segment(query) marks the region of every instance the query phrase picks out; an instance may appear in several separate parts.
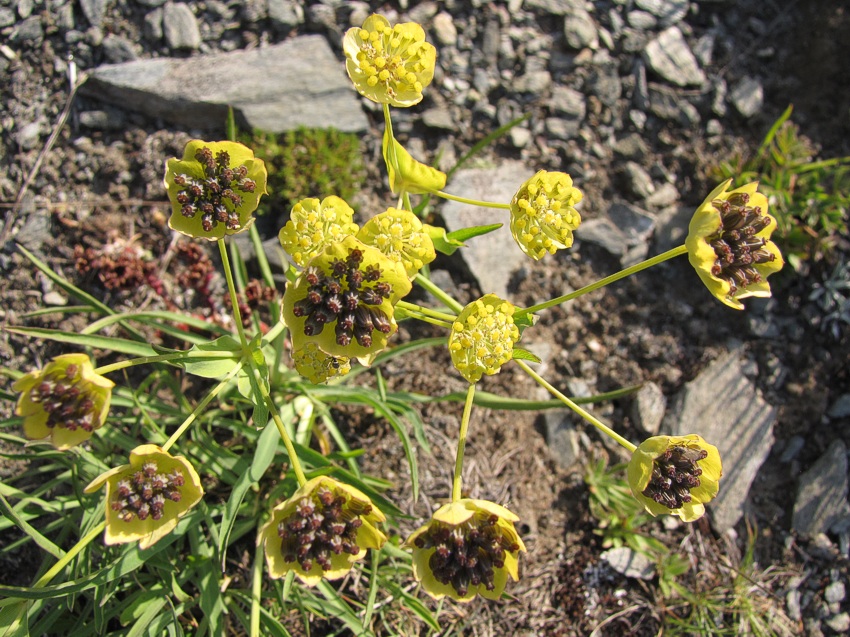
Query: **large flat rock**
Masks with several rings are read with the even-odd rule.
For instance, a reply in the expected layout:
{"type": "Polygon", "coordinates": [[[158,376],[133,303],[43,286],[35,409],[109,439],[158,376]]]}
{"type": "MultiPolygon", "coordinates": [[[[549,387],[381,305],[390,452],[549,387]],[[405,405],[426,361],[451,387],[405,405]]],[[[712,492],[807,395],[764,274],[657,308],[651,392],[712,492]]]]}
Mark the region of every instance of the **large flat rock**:
{"type": "Polygon", "coordinates": [[[302,126],[321,128],[333,127],[348,132],[359,132],[368,129],[368,121],[342,63],[333,53],[324,37],[306,34],[275,45],[244,51],[179,58],[162,58],[141,60],[97,67],[80,90],[85,94],[152,117],[158,117],[187,128],[223,130],[228,105],[233,107],[242,125],[275,133],[287,131],[302,126]]]}
{"type": "Polygon", "coordinates": [[[778,411],[765,401],[756,387],[743,373],[744,358],[740,352],[734,351],[713,362],[681,390],[665,418],[665,428],[674,435],[699,434],[708,442],[718,447],[723,465],[723,472],[718,497],[707,506],[709,514],[716,529],[722,533],[734,526],[743,515],[751,486],[759,469],[768,455],[774,442],[773,430],[778,411]]]}
{"type": "Polygon", "coordinates": [[[848,489],[848,470],[847,449],[843,442],[839,439],[834,441],[820,459],[816,462],[801,476],[793,513],[792,528],[802,535],[812,537],[820,533],[847,531],[850,526],[850,506],[847,501],[848,489]]]}

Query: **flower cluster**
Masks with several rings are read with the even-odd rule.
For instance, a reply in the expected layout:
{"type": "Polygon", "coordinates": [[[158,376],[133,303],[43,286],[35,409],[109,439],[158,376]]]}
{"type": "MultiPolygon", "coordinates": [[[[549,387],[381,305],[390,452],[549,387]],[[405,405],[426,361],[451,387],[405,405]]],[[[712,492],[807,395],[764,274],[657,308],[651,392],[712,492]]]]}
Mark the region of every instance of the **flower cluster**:
{"type": "Polygon", "coordinates": [[[387,538],[375,525],[385,521],[383,513],[373,505],[368,497],[357,489],[325,476],[307,481],[291,497],[274,508],[271,518],[260,532],[259,540],[264,545],[270,576],[278,578],[293,570],[306,585],[316,585],[322,578],[336,579],[346,575],[353,563],[365,556],[367,549],[380,548],[387,538]]]}
{"type": "Polygon", "coordinates": [[[519,331],[513,321],[514,306],[491,293],[467,305],[453,324],[448,344],[454,366],[469,382],[475,383],[485,374],[491,375],[499,372],[502,365],[512,359],[512,347],[519,339],[519,331]]]}
{"type": "Polygon", "coordinates": [[[422,267],[436,258],[433,242],[420,220],[411,212],[390,207],[388,210],[373,217],[357,232],[357,238],[367,245],[374,246],[389,258],[402,264],[409,278],[413,278],[422,267]]]}
{"type": "Polygon", "coordinates": [[[64,354],[56,357],[41,370],[33,371],[13,383],[13,390],[21,393],[16,406],[16,414],[24,417],[24,431],[27,438],[39,440],[47,438],[58,450],[66,450],[90,438],[93,432],[104,424],[110,405],[113,382],[95,373],[89,357],[83,354],[64,354]]]}
{"type": "Polygon", "coordinates": [[[511,213],[510,224],[511,233],[523,252],[535,260],[539,260],[547,253],[554,254],[557,250],[570,247],[573,242],[573,231],[577,229],[581,221],[580,215],[574,207],[583,197],[581,191],[574,187],[569,175],[559,172],[549,172],[541,170],[522,185],[512,199],[510,206],[511,213]]]}
{"type": "Polygon", "coordinates": [[[280,231],[279,238],[282,246],[298,265],[303,266],[328,245],[340,241],[347,236],[355,235],[359,228],[353,221],[354,210],[342,199],[336,196],[329,196],[321,200],[314,198],[307,198],[296,203],[291,210],[290,219],[280,231]]]}

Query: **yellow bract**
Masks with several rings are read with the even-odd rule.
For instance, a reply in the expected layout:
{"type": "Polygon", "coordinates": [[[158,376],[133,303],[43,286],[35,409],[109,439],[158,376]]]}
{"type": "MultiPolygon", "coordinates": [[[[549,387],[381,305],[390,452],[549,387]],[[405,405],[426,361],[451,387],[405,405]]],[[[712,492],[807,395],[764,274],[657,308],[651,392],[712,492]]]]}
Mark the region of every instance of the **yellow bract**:
{"type": "Polygon", "coordinates": [[[136,447],[130,454],[129,464],[109,470],[96,478],[84,489],[85,493],[92,493],[106,484],[106,526],[104,542],[109,545],[139,541],[140,549],[146,549],[173,530],[180,519],[201,500],[203,493],[199,475],[184,456],[172,456],[157,445],[147,444],[136,447]]]}
{"type": "Polygon", "coordinates": [[[347,574],[355,562],[363,558],[367,550],[381,548],[388,538],[375,526],[385,521],[385,517],[366,495],[357,489],[326,476],[320,476],[305,483],[288,499],[275,507],[267,524],[261,530],[257,541],[264,546],[269,575],[279,579],[292,570],[307,586],[314,586],[324,579],[339,579],[347,574]]]}
{"type": "Polygon", "coordinates": [[[292,357],[297,372],[315,384],[323,383],[331,378],[348,374],[352,368],[348,357],[336,357],[325,354],[314,342],[308,342],[298,350],[292,350],[292,357]]]}
{"type": "Polygon", "coordinates": [[[757,191],[758,183],[753,182],[730,191],[731,179],[714,189],[697,209],[690,223],[686,243],[689,261],[713,296],[733,309],[744,309],[741,299],[749,297],[769,297],[771,292],[767,277],[783,268],[784,261],[778,247],[769,239],[777,224],[774,218],[768,214],[768,202],[766,197],[757,191]]]}
{"type": "Polygon", "coordinates": [[[414,159],[409,153],[394,137],[391,144],[389,129],[385,128],[382,144],[382,153],[387,167],[390,186],[393,193],[404,191],[411,194],[422,194],[440,191],[445,187],[447,175],[435,168],[426,165],[414,159]]]}
{"type": "Polygon", "coordinates": [[[405,23],[391,27],[387,19],[380,15],[372,14],[361,27],[348,29],[343,40],[343,47],[346,58],[346,69],[357,91],[365,97],[375,102],[400,107],[410,107],[421,101],[423,89],[433,80],[436,57],[436,48],[425,40],[425,32],[418,23],[405,23]]]}
{"type": "Polygon", "coordinates": [[[347,236],[354,236],[358,231],[358,225],[353,222],[354,211],[344,200],[336,196],[329,196],[321,200],[314,198],[303,199],[293,206],[290,219],[279,232],[279,239],[283,247],[296,264],[303,266],[313,257],[324,249],[327,245],[340,241],[347,236]]]}
{"type": "Polygon", "coordinates": [[[570,176],[561,172],[549,172],[541,170],[523,184],[514,196],[510,205],[510,227],[513,237],[525,254],[536,260],[541,259],[547,253],[554,254],[557,250],[570,247],[573,242],[573,231],[577,229],[581,221],[581,217],[574,207],[583,197],[581,191],[574,187],[570,176]]]}
{"type": "Polygon", "coordinates": [[[722,467],[721,459],[717,448],[694,433],[684,436],[655,436],[644,441],[634,452],[627,469],[628,482],[635,497],[652,516],[663,514],[678,515],[683,521],[690,522],[700,518],[705,512],[704,504],[713,499],[718,493],[722,467]],[[686,483],[688,476],[695,476],[699,485],[690,487],[686,483]],[[664,504],[672,495],[679,505],[673,508],[664,504]],[[670,467],[675,467],[677,476],[670,480],[670,467]],[[682,501],[683,494],[689,496],[689,501],[682,501]],[[655,500],[651,495],[658,495],[655,500]]]}
{"type": "Polygon", "coordinates": [[[21,393],[18,399],[15,413],[24,418],[23,428],[26,437],[35,440],[48,439],[58,450],[66,450],[90,438],[94,431],[104,425],[109,409],[114,382],[95,373],[90,359],[84,354],[64,354],[56,357],[42,369],[31,372],[16,381],[12,386],[13,390],[21,393]]]}
{"type": "Polygon", "coordinates": [[[509,577],[518,581],[518,553],[526,549],[513,524],[520,519],[506,508],[488,501],[466,498],[440,507],[426,524],[415,531],[405,542],[405,546],[413,550],[413,574],[428,594],[436,599],[447,596],[457,601],[468,602],[480,595],[489,599],[498,599],[504,590],[509,577]]]}
{"type": "Polygon", "coordinates": [[[475,383],[485,374],[492,375],[498,373],[502,365],[511,360],[514,345],[519,339],[520,333],[513,320],[514,306],[493,294],[488,294],[466,306],[453,324],[448,344],[454,366],[469,382],[475,383]]]}

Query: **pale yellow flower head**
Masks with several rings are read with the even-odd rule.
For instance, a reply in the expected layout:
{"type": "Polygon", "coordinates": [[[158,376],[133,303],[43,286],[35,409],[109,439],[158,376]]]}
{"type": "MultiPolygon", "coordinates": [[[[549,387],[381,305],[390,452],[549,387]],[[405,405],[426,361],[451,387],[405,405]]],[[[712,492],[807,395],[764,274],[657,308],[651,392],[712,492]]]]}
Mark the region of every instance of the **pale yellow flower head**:
{"type": "Polygon", "coordinates": [[[355,562],[362,559],[368,550],[381,548],[387,538],[376,526],[385,521],[385,517],[366,495],[357,489],[326,476],[310,479],[290,497],[274,508],[270,519],[260,532],[258,542],[263,543],[270,577],[280,578],[290,571],[294,572],[305,585],[314,586],[324,579],[333,580],[345,576],[355,562]]]}
{"type": "Polygon", "coordinates": [[[31,372],[17,380],[12,386],[13,390],[21,393],[16,404],[16,414],[24,418],[23,429],[26,437],[35,440],[48,439],[58,450],[66,450],[90,438],[94,431],[104,425],[109,409],[114,382],[95,373],[90,359],[84,354],[64,354],[56,357],[42,369],[31,372]]]}
{"type": "Polygon", "coordinates": [[[536,260],[541,259],[546,253],[553,254],[558,250],[570,247],[573,243],[573,231],[577,229],[582,219],[574,207],[583,197],[581,191],[574,187],[570,176],[561,172],[549,172],[541,170],[523,184],[514,196],[510,205],[510,229],[514,238],[524,253],[536,260]]]}
{"type": "Polygon", "coordinates": [[[353,210],[342,198],[335,196],[329,196],[321,200],[314,198],[307,198],[296,203],[292,209],[290,219],[279,232],[279,239],[284,249],[292,258],[295,263],[302,266],[328,245],[342,240],[345,236],[354,236],[358,231],[358,225],[353,222],[353,210]]]}
{"type": "Polygon", "coordinates": [[[357,91],[365,97],[375,102],[400,107],[410,107],[421,101],[423,89],[433,80],[436,57],[436,48],[425,40],[425,32],[419,24],[413,23],[398,24],[392,27],[382,15],[372,14],[361,27],[348,29],[343,40],[343,47],[346,58],[346,69],[357,91]]]}
{"type": "Polygon", "coordinates": [[[323,383],[334,377],[343,376],[349,373],[351,369],[350,359],[346,357],[334,357],[323,352],[315,342],[308,341],[300,349],[292,351],[292,356],[297,372],[315,384],[323,383]]]}
{"type": "Polygon", "coordinates": [[[757,191],[758,181],[730,191],[731,180],[727,180],[712,191],[696,211],[690,223],[686,244],[690,263],[696,270],[700,278],[714,296],[725,304],[736,309],[745,308],[740,300],[749,297],[769,297],[771,292],[767,277],[783,268],[784,261],[778,247],[769,239],[777,224],[774,218],[768,214],[768,202],[766,197],[757,191]]]}
{"type": "Polygon", "coordinates": [[[644,441],[634,452],[627,469],[628,481],[634,496],[652,516],[663,514],[678,515],[683,521],[690,522],[700,518],[705,512],[705,504],[717,496],[722,469],[721,459],[717,448],[708,443],[695,433],[684,436],[655,436],[644,441]]]}
{"type": "Polygon", "coordinates": [[[164,183],[172,204],[172,211],[168,227],[185,235],[212,241],[247,230],[254,222],[253,213],[258,206],[260,198],[266,191],[267,172],[263,160],[254,157],[253,151],[239,143],[227,141],[215,142],[192,140],[187,145],[182,159],[172,158],[167,161],[164,183]]]}
{"type": "Polygon", "coordinates": [[[466,306],[453,324],[448,344],[454,366],[469,382],[475,383],[485,374],[492,375],[498,373],[501,367],[512,358],[513,347],[521,335],[513,320],[514,306],[493,294],[488,294],[466,306]]]}
{"type": "Polygon", "coordinates": [[[428,594],[437,600],[446,596],[461,602],[469,602],[478,595],[490,599],[498,599],[504,590],[509,577],[518,581],[518,554],[526,549],[513,524],[520,519],[506,508],[486,500],[462,499],[442,506],[436,511],[429,522],[414,532],[405,543],[405,547],[412,548],[414,575],[428,594]]]}
{"type": "Polygon", "coordinates": [[[373,217],[358,231],[357,238],[365,244],[375,247],[391,259],[402,264],[409,278],[413,278],[422,267],[437,258],[433,242],[420,220],[411,211],[390,208],[384,212],[373,217]]]}
{"type": "Polygon", "coordinates": [[[100,475],[85,488],[85,493],[92,493],[106,484],[106,526],[104,540],[106,545],[120,544],[138,541],[140,549],[146,549],[172,531],[183,516],[202,499],[203,493],[199,475],[184,456],[172,456],[155,445],[147,444],[136,447],[130,454],[129,464],[114,468],[100,475]]]}

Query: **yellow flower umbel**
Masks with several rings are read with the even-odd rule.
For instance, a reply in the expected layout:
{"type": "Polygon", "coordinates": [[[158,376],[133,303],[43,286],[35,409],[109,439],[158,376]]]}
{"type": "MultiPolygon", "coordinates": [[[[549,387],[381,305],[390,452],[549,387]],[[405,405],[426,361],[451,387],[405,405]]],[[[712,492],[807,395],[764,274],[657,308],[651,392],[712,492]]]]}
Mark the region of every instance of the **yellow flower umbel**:
{"type": "Polygon", "coordinates": [[[16,414],[24,418],[23,429],[26,437],[35,440],[48,439],[58,450],[66,450],[90,438],[95,430],[104,424],[110,405],[113,382],[95,373],[90,360],[85,354],[68,354],[57,356],[41,370],[31,372],[16,381],[12,386],[13,390],[21,393],[16,406],[16,414]]]}
{"type": "Polygon", "coordinates": [[[173,208],[168,227],[185,235],[214,241],[248,229],[254,220],[252,213],[257,209],[261,195],[267,194],[266,185],[267,175],[263,160],[254,157],[252,150],[234,141],[208,142],[193,139],[186,146],[182,160],[171,158],[166,163],[166,173],[164,181],[173,208]]]}
{"type": "Polygon", "coordinates": [[[283,247],[297,265],[303,266],[313,257],[324,249],[327,245],[340,241],[345,237],[355,235],[358,231],[358,225],[353,222],[353,210],[342,198],[335,196],[329,196],[321,200],[314,198],[304,199],[295,204],[292,209],[290,219],[279,232],[279,239],[283,247]]]}
{"type": "Polygon", "coordinates": [[[381,548],[388,538],[375,525],[385,521],[383,513],[373,505],[368,497],[357,489],[326,476],[320,476],[305,483],[288,499],[274,508],[270,519],[260,532],[258,542],[263,542],[270,577],[281,578],[289,571],[294,571],[306,585],[313,586],[323,579],[338,579],[347,574],[353,564],[364,557],[367,550],[381,548]]]}
{"type": "Polygon", "coordinates": [[[514,581],[518,580],[518,553],[526,549],[513,524],[520,519],[506,508],[488,501],[471,499],[462,499],[438,508],[427,524],[415,531],[406,541],[405,546],[412,548],[414,575],[428,594],[437,599],[447,596],[457,601],[468,602],[479,594],[488,599],[498,599],[504,591],[509,575],[514,581]]]}
{"type": "Polygon", "coordinates": [[[106,484],[106,526],[104,542],[109,545],[138,541],[141,549],[148,548],[175,528],[179,519],[201,500],[203,491],[198,474],[186,458],[181,456],[172,456],[156,445],[146,444],[135,448],[130,454],[129,464],[114,468],[100,475],[85,488],[85,493],[92,493],[106,484]]]}
{"type": "Polygon", "coordinates": [[[502,365],[511,360],[514,345],[519,339],[520,333],[513,320],[514,306],[493,294],[488,294],[466,306],[453,324],[448,344],[454,366],[469,382],[475,383],[485,374],[492,375],[498,373],[502,365]]]}
{"type": "Polygon", "coordinates": [[[627,469],[628,481],[634,496],[651,515],[668,514],[678,515],[683,521],[690,522],[700,518],[705,512],[704,505],[717,495],[722,471],[721,459],[717,449],[695,434],[683,436],[655,436],[644,441],[634,452],[627,469]]]}
{"type": "Polygon", "coordinates": [[[338,376],[343,376],[350,372],[351,368],[349,357],[336,357],[325,354],[314,342],[307,342],[302,348],[292,351],[292,356],[296,369],[300,375],[304,376],[314,384],[324,383],[331,378],[338,376]]]}
{"type": "Polygon", "coordinates": [[[729,192],[730,179],[713,190],[696,211],[690,223],[686,244],[689,260],[703,282],[717,299],[736,310],[745,308],[740,300],[749,297],[770,297],[771,291],[766,278],[783,267],[784,262],[778,247],[768,239],[778,224],[768,213],[768,202],[765,196],[757,191],[758,183],[753,182],[729,192]]]}
{"type": "Polygon", "coordinates": [[[329,245],[309,262],[297,280],[287,284],[282,311],[283,319],[291,331],[293,351],[298,351],[312,340],[324,353],[334,357],[358,358],[363,364],[369,364],[376,354],[385,347],[389,336],[398,329],[394,317],[394,305],[411,290],[411,285],[402,264],[392,260],[379,251],[349,236],[340,242],[329,245]]]}
{"type": "Polygon", "coordinates": [[[365,97],[375,102],[400,107],[410,107],[421,101],[423,89],[433,80],[436,57],[436,48],[425,40],[425,32],[418,23],[405,23],[391,27],[387,19],[374,13],[366,20],[361,28],[350,28],[343,38],[343,47],[346,58],[346,69],[357,91],[365,97]]]}
{"type": "Polygon", "coordinates": [[[375,247],[391,259],[402,264],[409,278],[413,278],[422,267],[436,258],[435,248],[429,234],[424,230],[421,221],[411,212],[394,208],[390,209],[371,218],[358,232],[357,238],[365,244],[375,247]]]}
{"type": "Polygon", "coordinates": [[[541,170],[523,184],[514,196],[510,205],[510,227],[512,235],[524,253],[537,261],[547,253],[554,254],[557,250],[570,247],[573,243],[573,231],[577,229],[581,221],[581,217],[574,207],[583,197],[581,191],[573,186],[571,177],[564,173],[541,170]]]}

